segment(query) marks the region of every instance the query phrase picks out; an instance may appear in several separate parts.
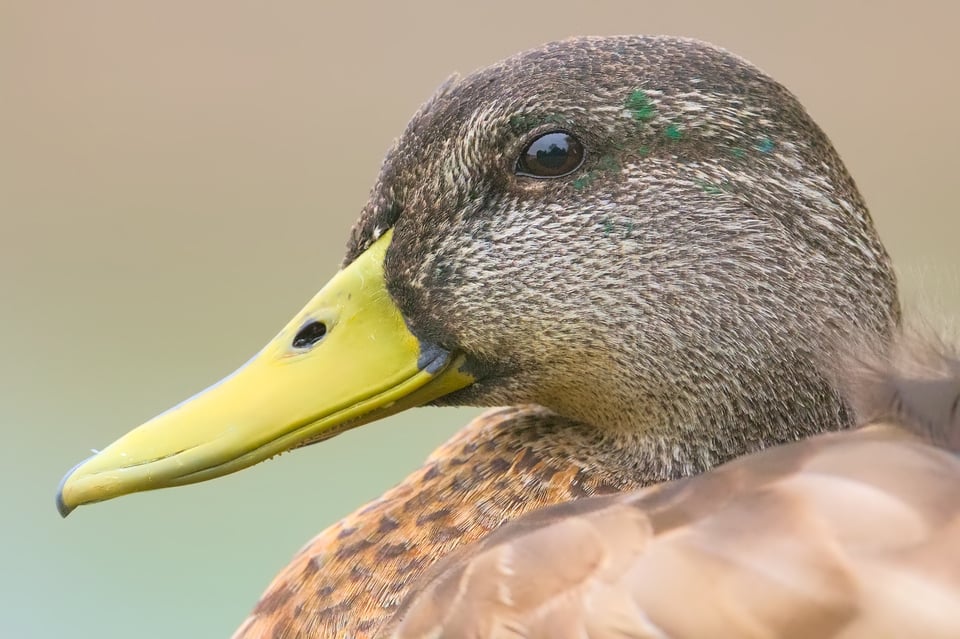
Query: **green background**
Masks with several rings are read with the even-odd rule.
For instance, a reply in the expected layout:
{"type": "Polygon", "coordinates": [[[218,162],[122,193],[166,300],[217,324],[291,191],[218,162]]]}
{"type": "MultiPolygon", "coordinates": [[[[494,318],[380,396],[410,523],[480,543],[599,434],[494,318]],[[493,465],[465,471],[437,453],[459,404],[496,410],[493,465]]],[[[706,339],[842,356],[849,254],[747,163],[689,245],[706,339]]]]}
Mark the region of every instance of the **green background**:
{"type": "Polygon", "coordinates": [[[901,274],[906,301],[938,326],[960,309],[960,277],[956,268],[958,142],[958,19],[949,2],[667,2],[351,3],[331,8],[320,2],[144,2],[125,0],[62,2],[0,0],[0,429],[0,637],[228,637],[275,573],[311,535],[396,482],[475,411],[421,409],[211,483],[130,497],[80,510],[63,522],[54,511],[53,491],[65,470],[131,427],[230,372],[267,341],[336,269],[350,224],[366,198],[383,154],[414,110],[452,71],[468,72],[517,51],[572,34],[671,33],[712,40],[754,61],[795,91],[835,142],[865,194],[901,274]]]}

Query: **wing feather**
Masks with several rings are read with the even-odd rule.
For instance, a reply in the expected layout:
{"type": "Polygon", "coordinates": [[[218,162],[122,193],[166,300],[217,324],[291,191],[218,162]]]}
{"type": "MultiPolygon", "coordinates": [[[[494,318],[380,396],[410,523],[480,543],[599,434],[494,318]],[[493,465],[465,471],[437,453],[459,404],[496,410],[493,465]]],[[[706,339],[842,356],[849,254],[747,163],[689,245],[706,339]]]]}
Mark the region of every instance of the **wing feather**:
{"type": "Polygon", "coordinates": [[[957,456],[893,425],[881,424],[850,432],[825,435],[742,459],[700,476],[609,498],[598,509],[586,504],[555,518],[549,508],[538,514],[538,526],[518,522],[516,535],[507,524],[495,540],[439,569],[437,581],[420,589],[389,635],[396,639],[471,637],[477,639],[500,637],[594,639],[721,637],[784,638],[833,637],[847,639],[912,636],[960,637],[960,461],[957,456]]]}

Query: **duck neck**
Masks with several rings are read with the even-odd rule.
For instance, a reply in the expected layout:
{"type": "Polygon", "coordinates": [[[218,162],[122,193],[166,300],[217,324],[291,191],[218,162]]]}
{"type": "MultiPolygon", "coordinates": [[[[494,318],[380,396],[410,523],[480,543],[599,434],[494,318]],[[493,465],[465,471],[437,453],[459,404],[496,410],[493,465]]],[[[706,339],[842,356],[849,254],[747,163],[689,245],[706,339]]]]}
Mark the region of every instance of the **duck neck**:
{"type": "Polygon", "coordinates": [[[541,403],[581,425],[579,437],[602,438],[592,446],[591,459],[602,453],[604,464],[642,484],[673,479],[703,471],[742,455],[826,431],[847,428],[853,417],[837,391],[807,354],[788,354],[775,361],[752,361],[742,365],[728,365],[725,370],[711,370],[709,362],[689,367],[690,373],[682,377],[661,371],[651,375],[633,374],[616,377],[613,366],[601,369],[609,372],[605,379],[593,379],[577,388],[568,386],[541,399],[541,403]]]}

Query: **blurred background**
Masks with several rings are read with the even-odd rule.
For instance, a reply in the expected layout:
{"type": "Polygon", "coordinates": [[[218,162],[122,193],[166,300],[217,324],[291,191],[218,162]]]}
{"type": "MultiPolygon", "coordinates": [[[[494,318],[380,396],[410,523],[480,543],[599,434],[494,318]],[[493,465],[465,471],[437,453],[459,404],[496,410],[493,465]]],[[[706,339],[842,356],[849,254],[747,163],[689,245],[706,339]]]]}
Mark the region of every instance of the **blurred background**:
{"type": "Polygon", "coordinates": [[[832,138],[863,191],[900,272],[906,304],[939,319],[960,311],[960,277],[956,262],[960,82],[956,82],[960,45],[957,10],[948,2],[811,1],[797,2],[603,2],[351,3],[97,0],[63,2],[5,0],[0,5],[0,353],[0,637],[227,637],[241,621],[271,578],[310,536],[399,480],[476,410],[420,409],[214,482],[129,497],[80,510],[63,522],[54,510],[53,491],[67,469],[123,432],[229,372],[265,343],[336,269],[349,227],[364,202],[384,152],[420,103],[453,71],[467,72],[546,41],[577,34],[666,33],[709,39],[755,62],[793,90],[832,138]]]}

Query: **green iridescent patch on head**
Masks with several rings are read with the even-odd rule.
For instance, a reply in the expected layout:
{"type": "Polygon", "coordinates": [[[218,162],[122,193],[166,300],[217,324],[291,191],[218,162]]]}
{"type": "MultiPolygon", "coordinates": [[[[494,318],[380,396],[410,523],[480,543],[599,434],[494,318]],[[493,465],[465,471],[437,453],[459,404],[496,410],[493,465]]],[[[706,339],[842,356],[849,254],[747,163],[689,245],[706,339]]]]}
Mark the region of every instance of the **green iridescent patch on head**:
{"type": "Polygon", "coordinates": [[[775,146],[773,141],[769,138],[764,137],[758,140],[755,146],[757,150],[763,153],[768,153],[772,152],[775,146]]]}
{"type": "Polygon", "coordinates": [[[706,193],[710,195],[719,195],[725,193],[732,193],[735,191],[732,183],[728,181],[724,181],[718,184],[707,180],[695,179],[694,183],[702,189],[706,193]]]}
{"type": "Polygon", "coordinates": [[[596,173],[592,171],[583,174],[577,177],[572,183],[573,188],[576,190],[581,190],[585,188],[591,184],[596,178],[596,173]]]}
{"type": "Polygon", "coordinates": [[[528,115],[518,114],[510,117],[509,122],[509,126],[514,133],[519,133],[528,129],[527,122],[528,115]]]}
{"type": "Polygon", "coordinates": [[[643,90],[637,89],[632,92],[625,101],[625,108],[630,111],[634,119],[641,122],[651,120],[655,115],[655,108],[649,97],[643,90]]]}
{"type": "Polygon", "coordinates": [[[597,227],[604,237],[609,237],[612,235],[624,239],[632,239],[634,236],[635,223],[630,220],[614,220],[608,217],[605,217],[597,222],[597,227]]]}
{"type": "Polygon", "coordinates": [[[599,177],[601,172],[610,173],[620,172],[621,168],[621,164],[614,155],[606,154],[599,158],[596,169],[585,172],[576,178],[572,183],[574,190],[581,190],[589,186],[599,177]]]}
{"type": "Polygon", "coordinates": [[[611,172],[620,170],[620,164],[614,156],[609,154],[603,156],[599,159],[598,166],[600,170],[611,172]]]}
{"type": "Polygon", "coordinates": [[[710,182],[705,180],[698,180],[700,179],[694,181],[703,191],[709,194],[713,195],[717,195],[722,193],[722,189],[710,182]]]}

